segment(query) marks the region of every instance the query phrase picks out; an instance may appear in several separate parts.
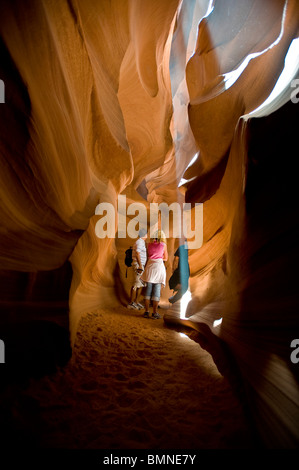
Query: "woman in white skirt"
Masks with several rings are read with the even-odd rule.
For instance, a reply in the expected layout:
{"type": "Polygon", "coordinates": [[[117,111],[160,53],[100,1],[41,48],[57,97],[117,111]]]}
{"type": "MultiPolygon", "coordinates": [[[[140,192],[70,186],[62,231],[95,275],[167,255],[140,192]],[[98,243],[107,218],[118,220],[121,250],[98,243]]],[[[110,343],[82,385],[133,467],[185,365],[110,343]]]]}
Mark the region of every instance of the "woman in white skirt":
{"type": "Polygon", "coordinates": [[[161,293],[161,287],[166,285],[166,270],[163,262],[168,260],[167,244],[163,241],[160,230],[156,237],[148,245],[147,250],[148,260],[144,272],[140,278],[147,283],[144,297],[145,303],[145,310],[144,317],[149,319],[149,310],[150,300],[153,300],[153,311],[152,318],[157,319],[161,318],[157,311],[161,293]]]}

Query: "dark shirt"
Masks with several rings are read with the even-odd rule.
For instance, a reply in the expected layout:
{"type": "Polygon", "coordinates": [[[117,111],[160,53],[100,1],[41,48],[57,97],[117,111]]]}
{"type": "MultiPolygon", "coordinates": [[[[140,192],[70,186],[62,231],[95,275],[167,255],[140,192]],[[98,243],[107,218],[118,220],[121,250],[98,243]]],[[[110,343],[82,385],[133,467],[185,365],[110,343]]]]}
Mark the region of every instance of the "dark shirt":
{"type": "Polygon", "coordinates": [[[188,260],[188,249],[187,247],[186,249],[185,244],[179,246],[174,255],[174,256],[179,258],[178,264],[178,268],[177,268],[180,272],[181,277],[182,276],[188,276],[188,278],[190,274],[190,270],[188,260]]]}

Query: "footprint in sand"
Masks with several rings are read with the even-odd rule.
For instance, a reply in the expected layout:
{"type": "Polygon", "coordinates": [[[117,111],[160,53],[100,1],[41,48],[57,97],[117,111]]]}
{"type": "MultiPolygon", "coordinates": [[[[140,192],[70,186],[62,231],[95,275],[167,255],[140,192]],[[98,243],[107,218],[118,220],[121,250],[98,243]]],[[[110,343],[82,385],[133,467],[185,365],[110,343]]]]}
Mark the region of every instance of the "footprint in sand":
{"type": "Polygon", "coordinates": [[[148,363],[144,360],[135,360],[133,363],[134,365],[139,366],[146,366],[147,364],[148,363]]]}
{"type": "Polygon", "coordinates": [[[132,381],[128,384],[128,388],[131,389],[141,389],[146,388],[146,386],[143,382],[139,381],[132,381]]]}
{"type": "Polygon", "coordinates": [[[127,381],[128,379],[126,376],[120,373],[119,373],[115,375],[115,379],[119,381],[127,381]]]}

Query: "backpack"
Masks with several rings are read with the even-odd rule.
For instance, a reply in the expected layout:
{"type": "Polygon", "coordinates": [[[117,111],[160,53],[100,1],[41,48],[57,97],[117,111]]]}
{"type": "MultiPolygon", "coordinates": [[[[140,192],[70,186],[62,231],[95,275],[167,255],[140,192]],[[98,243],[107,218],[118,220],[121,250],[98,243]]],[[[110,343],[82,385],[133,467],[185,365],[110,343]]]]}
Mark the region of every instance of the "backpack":
{"type": "MultiPolygon", "coordinates": [[[[126,268],[131,267],[132,263],[133,260],[132,255],[133,250],[131,246],[130,248],[128,248],[125,252],[125,265],[128,267],[126,268]]],[[[126,271],[126,278],[127,276],[127,269],[126,271]]]]}

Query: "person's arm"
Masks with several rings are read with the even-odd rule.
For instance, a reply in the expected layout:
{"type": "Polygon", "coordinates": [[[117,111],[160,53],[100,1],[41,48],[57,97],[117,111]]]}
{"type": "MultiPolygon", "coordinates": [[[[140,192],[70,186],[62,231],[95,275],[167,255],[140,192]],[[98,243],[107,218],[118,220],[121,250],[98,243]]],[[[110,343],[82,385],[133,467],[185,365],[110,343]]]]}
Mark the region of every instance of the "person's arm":
{"type": "Polygon", "coordinates": [[[167,245],[165,244],[164,248],[163,257],[163,261],[167,261],[168,260],[168,256],[167,245]]]}
{"type": "Polygon", "coordinates": [[[139,267],[138,269],[139,269],[143,270],[143,266],[141,262],[140,253],[141,252],[136,251],[136,256],[139,267]]]}
{"type": "Polygon", "coordinates": [[[178,268],[179,257],[178,256],[174,256],[172,268],[173,272],[174,271],[178,268]]]}
{"type": "Polygon", "coordinates": [[[142,265],[140,253],[141,251],[140,243],[140,239],[138,239],[135,243],[135,257],[137,264],[138,262],[138,266],[137,270],[143,270],[144,268],[144,266],[142,265]]]}

